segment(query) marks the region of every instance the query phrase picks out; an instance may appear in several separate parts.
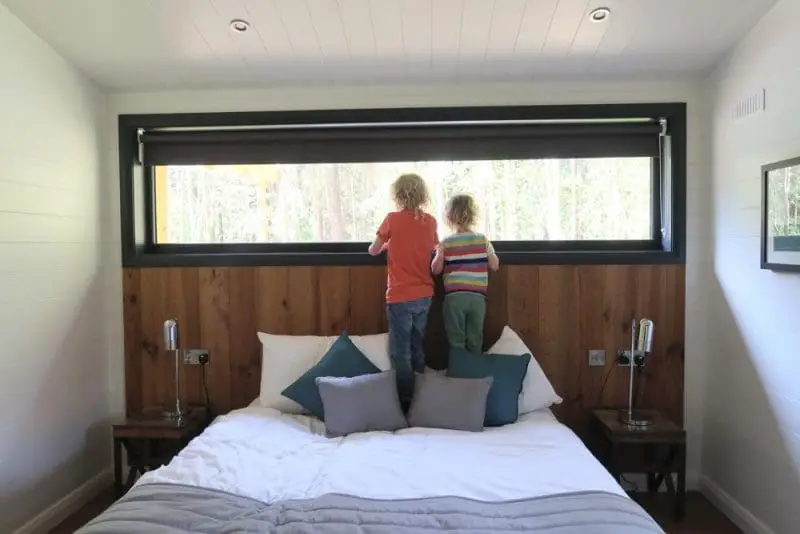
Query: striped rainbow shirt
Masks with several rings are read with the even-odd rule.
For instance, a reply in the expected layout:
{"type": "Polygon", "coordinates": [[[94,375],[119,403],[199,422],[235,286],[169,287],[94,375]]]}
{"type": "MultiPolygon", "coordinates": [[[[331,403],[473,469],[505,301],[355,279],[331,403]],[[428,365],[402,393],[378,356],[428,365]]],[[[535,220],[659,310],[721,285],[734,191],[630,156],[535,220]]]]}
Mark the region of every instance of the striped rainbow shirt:
{"type": "Polygon", "coordinates": [[[482,234],[474,233],[466,233],[449,236],[443,240],[444,259],[443,280],[446,294],[457,292],[468,292],[486,296],[488,283],[488,254],[486,237],[482,234]]]}

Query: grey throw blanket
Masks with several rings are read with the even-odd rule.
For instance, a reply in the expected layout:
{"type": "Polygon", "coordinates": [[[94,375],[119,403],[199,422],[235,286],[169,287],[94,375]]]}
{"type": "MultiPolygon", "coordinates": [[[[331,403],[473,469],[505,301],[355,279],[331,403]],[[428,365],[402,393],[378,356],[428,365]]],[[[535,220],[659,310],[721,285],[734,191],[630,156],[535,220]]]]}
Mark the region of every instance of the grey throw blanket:
{"type": "Polygon", "coordinates": [[[248,498],[203,488],[166,484],[139,485],[104,513],[78,532],[82,534],[172,534],[206,533],[353,534],[404,534],[424,532],[466,533],[530,532],[554,534],[663,534],[663,530],[634,502],[618,495],[596,492],[571,493],[503,503],[489,503],[451,497],[391,501],[375,500],[339,495],[326,495],[316,499],[288,501],[270,505],[248,498]]]}

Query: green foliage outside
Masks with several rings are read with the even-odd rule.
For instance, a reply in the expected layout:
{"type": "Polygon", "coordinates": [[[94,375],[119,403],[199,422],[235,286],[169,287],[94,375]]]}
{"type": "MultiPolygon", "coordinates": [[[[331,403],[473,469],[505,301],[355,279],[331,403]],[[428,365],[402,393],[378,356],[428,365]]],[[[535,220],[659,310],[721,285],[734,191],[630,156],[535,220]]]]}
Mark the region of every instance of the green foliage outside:
{"type": "Polygon", "coordinates": [[[466,192],[474,196],[481,210],[480,230],[494,240],[540,240],[649,239],[651,232],[651,162],[649,158],[599,158],[594,159],[471,161],[436,161],[412,163],[378,163],[222,166],[170,166],[167,171],[166,199],[156,199],[167,202],[166,243],[265,243],[370,241],[385,214],[394,209],[389,193],[392,181],[403,172],[417,172],[427,181],[431,198],[428,211],[440,220],[440,235],[448,232],[442,221],[445,202],[451,194],[466,192]]]}
{"type": "Polygon", "coordinates": [[[769,214],[772,236],[800,236],[800,165],[769,172],[769,214]]]}

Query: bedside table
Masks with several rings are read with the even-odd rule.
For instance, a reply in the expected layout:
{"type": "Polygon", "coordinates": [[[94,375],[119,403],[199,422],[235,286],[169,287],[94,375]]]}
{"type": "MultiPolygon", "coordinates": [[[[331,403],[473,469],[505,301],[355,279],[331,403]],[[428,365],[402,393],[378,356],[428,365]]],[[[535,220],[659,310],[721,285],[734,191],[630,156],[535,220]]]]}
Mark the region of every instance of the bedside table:
{"type": "Polygon", "coordinates": [[[181,421],[164,418],[161,411],[147,411],[129,416],[113,425],[114,463],[115,490],[120,497],[133,485],[137,476],[166,464],[209,424],[206,407],[192,407],[181,421]],[[129,466],[126,482],[122,482],[122,450],[124,446],[129,466]]]}
{"type": "Polygon", "coordinates": [[[641,428],[627,427],[619,418],[620,411],[615,409],[599,409],[592,412],[592,428],[596,443],[596,455],[616,480],[625,472],[647,473],[647,490],[652,493],[657,492],[664,483],[668,492],[674,496],[676,520],[683,519],[685,510],[686,436],[683,429],[665,418],[656,411],[637,410],[650,416],[654,422],[649,426],[641,428]],[[677,489],[673,482],[672,473],[677,474],[677,489]]]}

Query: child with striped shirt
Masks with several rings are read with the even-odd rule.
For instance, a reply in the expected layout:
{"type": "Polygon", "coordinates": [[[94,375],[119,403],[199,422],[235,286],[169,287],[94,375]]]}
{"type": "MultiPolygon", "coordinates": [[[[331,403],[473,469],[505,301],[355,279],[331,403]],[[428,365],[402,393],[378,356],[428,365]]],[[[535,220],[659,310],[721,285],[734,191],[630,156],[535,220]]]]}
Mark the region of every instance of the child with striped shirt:
{"type": "Polygon", "coordinates": [[[444,324],[450,347],[480,352],[482,348],[483,330],[488,282],[488,269],[499,270],[499,260],[491,244],[484,235],[473,231],[477,218],[477,208],[473,198],[469,195],[462,194],[451,197],[447,203],[445,213],[446,223],[454,233],[443,240],[438,248],[431,267],[434,274],[443,273],[445,296],[443,307],[444,324]]]}

